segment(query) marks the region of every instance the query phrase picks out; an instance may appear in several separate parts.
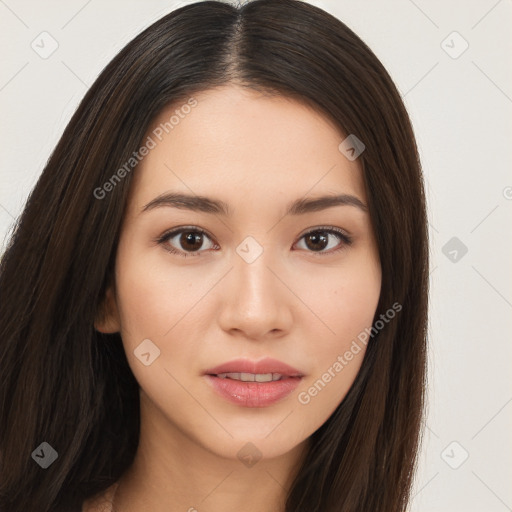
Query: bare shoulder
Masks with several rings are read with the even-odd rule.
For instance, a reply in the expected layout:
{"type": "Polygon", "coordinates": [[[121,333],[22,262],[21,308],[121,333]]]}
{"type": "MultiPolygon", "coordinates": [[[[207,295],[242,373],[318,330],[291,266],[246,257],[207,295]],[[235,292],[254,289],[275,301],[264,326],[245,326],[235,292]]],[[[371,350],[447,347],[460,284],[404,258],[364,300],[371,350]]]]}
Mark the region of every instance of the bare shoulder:
{"type": "Polygon", "coordinates": [[[104,491],[103,492],[89,498],[83,503],[81,512],[113,512],[112,504],[116,489],[117,491],[118,481],[104,491]]]}

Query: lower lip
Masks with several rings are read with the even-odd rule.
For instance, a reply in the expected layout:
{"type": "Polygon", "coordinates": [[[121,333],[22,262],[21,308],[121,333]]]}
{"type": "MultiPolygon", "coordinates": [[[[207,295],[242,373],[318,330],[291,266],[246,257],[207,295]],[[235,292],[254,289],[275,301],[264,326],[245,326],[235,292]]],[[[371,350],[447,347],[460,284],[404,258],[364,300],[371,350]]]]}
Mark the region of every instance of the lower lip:
{"type": "Polygon", "coordinates": [[[247,382],[226,378],[222,378],[212,375],[205,375],[216,392],[234,404],[246,407],[265,407],[274,404],[288,396],[298,385],[302,378],[300,377],[290,377],[281,380],[261,383],[257,382],[247,382]]]}

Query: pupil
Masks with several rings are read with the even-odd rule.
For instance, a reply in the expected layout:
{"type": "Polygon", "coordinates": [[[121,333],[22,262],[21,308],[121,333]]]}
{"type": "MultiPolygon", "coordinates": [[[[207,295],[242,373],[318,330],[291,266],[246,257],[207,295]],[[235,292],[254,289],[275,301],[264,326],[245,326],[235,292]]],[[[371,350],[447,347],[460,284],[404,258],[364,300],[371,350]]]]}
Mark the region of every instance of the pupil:
{"type": "Polygon", "coordinates": [[[189,233],[183,233],[179,240],[181,244],[185,249],[189,249],[193,251],[200,249],[202,242],[202,235],[199,233],[187,232],[189,233]],[[187,244],[191,244],[188,247],[187,244]],[[195,241],[195,246],[193,245],[195,241]]]}
{"type": "Polygon", "coordinates": [[[310,234],[306,239],[306,243],[310,249],[324,249],[327,245],[327,236],[324,235],[326,234],[310,234]],[[313,241],[313,245],[312,248],[308,242],[312,240],[313,241]],[[320,246],[316,245],[320,240],[320,246]]]}

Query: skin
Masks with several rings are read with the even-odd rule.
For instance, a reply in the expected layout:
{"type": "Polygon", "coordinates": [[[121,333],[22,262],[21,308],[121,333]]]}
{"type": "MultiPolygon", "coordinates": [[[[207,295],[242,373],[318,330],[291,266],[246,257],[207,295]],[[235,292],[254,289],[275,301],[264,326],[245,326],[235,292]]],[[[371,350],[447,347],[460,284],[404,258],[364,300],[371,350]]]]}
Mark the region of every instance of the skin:
{"type": "MultiPolygon", "coordinates": [[[[308,438],[327,420],[346,395],[361,367],[365,347],[306,405],[297,400],[346,352],[357,335],[372,324],[381,288],[381,267],[369,213],[355,206],[341,205],[301,215],[284,215],[285,207],[295,199],[337,194],[352,194],[368,205],[359,160],[350,161],[337,149],[345,135],[324,115],[290,98],[266,95],[231,84],[194,95],[199,103],[143,158],[134,175],[116,259],[115,286],[107,292],[106,304],[109,314],[95,325],[100,332],[120,332],[130,366],[140,386],[141,424],[140,442],[134,463],[122,477],[114,502],[119,511],[284,511],[285,497],[308,446],[308,438]],[[271,356],[300,370],[305,375],[297,389],[275,405],[256,409],[235,405],[214,392],[203,375],[204,370],[239,357],[256,360],[271,356]],[[167,191],[212,197],[228,203],[232,217],[165,206],[140,213],[146,204],[167,191]],[[200,250],[194,252],[176,236],[161,244],[154,241],[167,231],[180,226],[203,228],[210,236],[196,242],[200,250]],[[324,244],[308,242],[304,235],[321,226],[338,227],[353,238],[350,246],[331,233],[324,244]],[[150,339],[160,350],[160,356],[146,367],[133,353],[143,339],[150,339]],[[235,250],[247,236],[253,236],[264,252],[249,264],[235,250]],[[236,453],[250,441],[263,456],[253,467],[246,467],[236,453]],[[167,252],[165,246],[188,252],[188,258],[167,252]]],[[[163,111],[149,131],[168,120],[179,104],[163,111]]]]}

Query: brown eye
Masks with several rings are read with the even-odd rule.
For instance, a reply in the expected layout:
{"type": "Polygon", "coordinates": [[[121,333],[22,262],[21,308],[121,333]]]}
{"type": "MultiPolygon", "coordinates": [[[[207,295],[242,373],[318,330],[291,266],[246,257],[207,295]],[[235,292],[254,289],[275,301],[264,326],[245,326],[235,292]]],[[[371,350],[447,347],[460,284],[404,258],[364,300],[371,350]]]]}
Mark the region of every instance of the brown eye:
{"type": "Polygon", "coordinates": [[[187,250],[196,251],[200,249],[203,243],[203,237],[202,233],[192,232],[183,232],[179,238],[179,243],[183,249],[187,250]]]}
{"type": "Polygon", "coordinates": [[[304,246],[300,248],[306,249],[309,252],[317,253],[321,255],[326,254],[331,254],[352,244],[352,239],[340,229],[332,227],[333,228],[319,228],[313,231],[307,233],[301,237],[300,241],[304,240],[304,246]]]}
{"type": "Polygon", "coordinates": [[[305,241],[307,247],[313,251],[322,250],[328,245],[328,235],[322,232],[314,232],[309,234],[304,237],[305,241]]]}
{"type": "Polygon", "coordinates": [[[215,244],[212,243],[208,234],[202,230],[197,228],[182,228],[171,231],[165,234],[157,240],[158,243],[163,245],[166,250],[171,253],[180,255],[185,257],[190,256],[199,256],[205,250],[215,248],[215,244]],[[209,246],[204,247],[205,242],[209,242],[209,246]]]}

